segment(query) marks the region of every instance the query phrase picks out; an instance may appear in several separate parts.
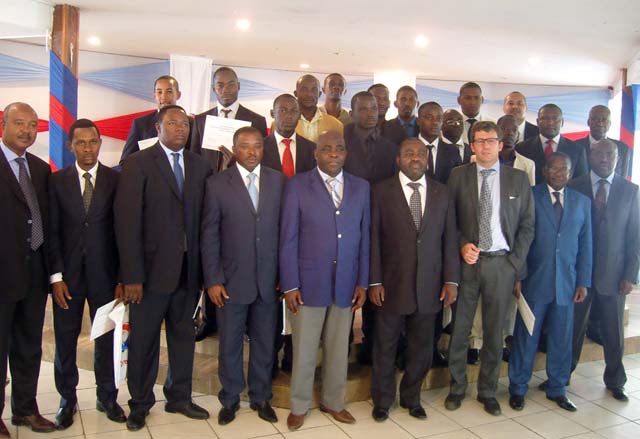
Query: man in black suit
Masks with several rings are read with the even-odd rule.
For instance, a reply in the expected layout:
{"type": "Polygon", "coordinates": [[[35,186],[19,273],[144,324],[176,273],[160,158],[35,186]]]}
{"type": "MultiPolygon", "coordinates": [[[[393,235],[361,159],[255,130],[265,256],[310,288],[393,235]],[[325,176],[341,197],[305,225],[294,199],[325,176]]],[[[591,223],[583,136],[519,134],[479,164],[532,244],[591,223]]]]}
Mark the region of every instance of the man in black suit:
{"type": "Polygon", "coordinates": [[[414,112],[419,104],[417,92],[413,87],[406,85],[399,88],[396,94],[396,99],[393,104],[397,109],[398,113],[397,117],[385,122],[382,131],[383,136],[397,146],[405,139],[411,137],[417,137],[419,130],[414,112]]]}
{"type": "Polygon", "coordinates": [[[563,124],[563,118],[562,111],[557,105],[549,103],[544,105],[539,109],[537,120],[540,135],[532,137],[516,145],[516,152],[534,161],[535,165],[535,183],[539,184],[544,182],[543,171],[545,167],[547,157],[553,152],[561,152],[569,156],[573,165],[572,168],[572,178],[576,178],[586,174],[588,171],[584,149],[565,137],[561,136],[560,131],[563,124]]]}
{"type": "Polygon", "coordinates": [[[427,147],[429,153],[426,176],[435,180],[443,184],[447,183],[450,173],[453,168],[462,164],[459,152],[456,147],[447,144],[441,141],[441,132],[443,121],[443,111],[441,106],[435,102],[428,102],[421,105],[418,111],[418,124],[420,132],[418,137],[427,147]]]}
{"type": "Polygon", "coordinates": [[[464,122],[462,114],[454,109],[449,109],[444,112],[442,118],[442,134],[441,138],[442,142],[455,146],[461,158],[462,164],[470,163],[471,151],[469,144],[464,142],[463,136],[464,122]]]}
{"type": "Polygon", "coordinates": [[[459,88],[459,95],[457,99],[462,115],[463,115],[464,125],[462,136],[464,143],[471,144],[470,134],[472,126],[479,121],[484,121],[488,120],[485,116],[481,114],[481,108],[484,101],[480,85],[475,82],[466,82],[459,88]]]}
{"type": "MultiPolygon", "coordinates": [[[[169,75],[164,75],[157,78],[154,84],[154,97],[159,109],[141,117],[134,119],[133,123],[123,149],[120,161],[120,166],[128,156],[140,150],[139,142],[148,139],[157,138],[157,134],[156,126],[158,115],[158,111],[163,107],[169,105],[175,105],[180,98],[181,94],[177,80],[173,77],[169,75]]],[[[189,149],[190,145],[190,141],[188,141],[184,148],[189,149]]]]}
{"type": "Polygon", "coordinates": [[[519,138],[522,141],[539,134],[539,131],[537,126],[526,121],[527,105],[526,98],[520,91],[514,91],[505,96],[503,104],[503,111],[505,115],[510,115],[514,117],[518,128],[519,138]]]}
{"type": "Polygon", "coordinates": [[[276,291],[280,204],[280,200],[285,178],[281,173],[260,165],[263,153],[263,139],[258,129],[247,127],[239,129],[234,135],[233,149],[236,165],[207,180],[203,217],[201,242],[205,285],[209,297],[217,307],[217,319],[219,326],[218,373],[222,386],[218,396],[222,405],[217,422],[222,425],[232,422],[239,407],[239,396],[245,386],[243,371],[243,346],[245,330],[250,337],[249,384],[250,407],[258,412],[260,418],[273,423],[277,422],[277,417],[269,402],[271,398],[271,375],[277,314],[279,303],[276,291]]]}
{"type": "Polygon", "coordinates": [[[400,385],[400,406],[408,409],[410,416],[425,420],[427,416],[420,402],[421,385],[431,365],[436,317],[442,306],[447,307],[456,301],[460,269],[454,204],[446,186],[430,178],[425,178],[429,153],[424,144],[416,139],[407,139],[400,145],[397,161],[400,170],[399,174],[373,186],[372,194],[371,251],[369,299],[376,307],[375,315],[376,319],[371,392],[374,405],[372,416],[377,421],[384,421],[395,398],[396,388],[394,361],[400,335],[406,325],[407,342],[405,372],[400,385]]]}
{"type": "MultiPolygon", "coordinates": [[[[76,389],[79,377],[76,361],[77,340],[81,330],[85,300],[88,304],[92,322],[98,308],[116,299],[122,299],[122,289],[118,282],[118,257],[115,239],[113,205],[119,173],[99,163],[98,156],[102,142],[98,128],[90,119],[79,119],[72,124],[69,130],[67,146],[75,155],[76,163],[52,175],[50,181],[50,209],[49,268],[54,301],[53,310],[56,347],[55,354],[55,376],[56,388],[61,396],[60,407],[56,416],[57,429],[65,429],[73,425],[73,417],[77,409],[76,389]]],[[[113,331],[100,337],[95,341],[94,354],[94,369],[97,386],[97,410],[106,413],[110,420],[121,423],[127,421],[124,412],[116,401],[118,392],[114,382],[113,353],[113,331]]]]}
{"type": "MultiPolygon", "coordinates": [[[[587,122],[590,129],[590,134],[583,138],[576,140],[575,143],[583,148],[587,159],[590,153],[591,145],[600,140],[605,139],[610,140],[616,144],[618,149],[618,157],[615,169],[615,172],[625,179],[630,174],[630,149],[628,145],[618,140],[612,139],[608,139],[607,134],[611,125],[611,113],[608,107],[601,105],[597,105],[591,108],[587,122]]],[[[590,170],[589,159],[587,163],[590,170]]]]}
{"type": "Polygon", "coordinates": [[[382,136],[384,132],[384,125],[386,121],[386,114],[390,106],[389,91],[388,87],[380,83],[375,83],[366,90],[374,96],[377,102],[378,108],[378,119],[377,128],[380,132],[382,136]]]}
{"type": "Polygon", "coordinates": [[[206,178],[211,174],[210,165],[200,157],[184,148],[189,135],[189,121],[185,111],[180,106],[166,106],[159,111],[157,125],[159,141],[156,145],[130,157],[125,162],[120,177],[114,206],[116,238],[119,250],[121,278],[124,286],[124,299],[130,306],[130,321],[128,381],[130,414],[127,420],[127,429],[135,431],[144,427],[146,417],[155,402],[153,390],[158,371],[161,326],[164,319],[165,324],[169,362],[169,369],[164,386],[166,400],[165,411],[182,414],[192,419],[205,419],[209,417],[208,412],[192,402],[191,397],[195,337],[192,318],[202,283],[200,253],[200,223],[206,178]]]}
{"type": "MultiPolygon", "coordinates": [[[[11,386],[12,424],[28,426],[35,432],[49,432],[55,430],[55,424],[40,415],[36,400],[37,388],[42,352],[41,343],[47,293],[47,265],[46,256],[48,217],[48,180],[51,170],[46,163],[26,151],[36,140],[38,121],[37,114],[28,104],[16,102],[5,107],[2,118],[2,140],[0,144],[0,201],[0,240],[4,248],[0,260],[0,337],[0,416],[4,409],[7,360],[10,364],[12,377],[11,386]]],[[[10,433],[0,417],[0,438],[10,438],[10,433]]]]}
{"type": "Polygon", "coordinates": [[[226,168],[231,158],[230,145],[220,145],[220,151],[206,149],[202,147],[206,118],[209,115],[240,120],[249,122],[262,133],[263,137],[267,137],[267,127],[265,118],[243,106],[237,101],[240,88],[240,83],[236,72],[229,67],[224,66],[217,69],[213,77],[213,88],[217,98],[217,105],[209,110],[196,116],[191,134],[191,151],[199,154],[209,162],[214,172],[220,171],[226,168]]]}

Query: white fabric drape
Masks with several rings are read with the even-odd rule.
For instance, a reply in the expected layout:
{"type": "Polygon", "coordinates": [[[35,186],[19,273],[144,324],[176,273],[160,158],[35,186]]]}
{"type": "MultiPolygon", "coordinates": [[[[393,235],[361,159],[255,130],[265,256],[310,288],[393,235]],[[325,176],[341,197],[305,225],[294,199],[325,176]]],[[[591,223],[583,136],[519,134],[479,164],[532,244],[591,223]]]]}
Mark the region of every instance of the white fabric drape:
{"type": "Polygon", "coordinates": [[[181,93],[181,98],[178,102],[186,111],[187,113],[198,114],[207,110],[210,108],[210,101],[212,74],[212,60],[207,58],[170,54],[170,73],[178,81],[181,93]]]}

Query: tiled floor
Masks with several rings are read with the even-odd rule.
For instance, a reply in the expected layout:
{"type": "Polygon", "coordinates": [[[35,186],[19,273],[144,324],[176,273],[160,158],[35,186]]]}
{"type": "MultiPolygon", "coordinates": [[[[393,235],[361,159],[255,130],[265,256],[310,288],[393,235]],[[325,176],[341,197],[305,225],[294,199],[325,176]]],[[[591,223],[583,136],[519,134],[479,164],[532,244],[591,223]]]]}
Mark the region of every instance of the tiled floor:
{"type": "MultiPolygon", "coordinates": [[[[608,438],[640,438],[640,354],[626,356],[624,361],[629,377],[627,387],[631,400],[627,403],[616,402],[604,389],[601,379],[604,366],[602,361],[581,364],[574,374],[568,396],[579,406],[576,413],[564,412],[535,388],[545,377],[544,372],[539,372],[533,377],[525,408],[522,412],[514,412],[508,405],[507,377],[500,380],[498,395],[503,411],[502,417],[494,417],[485,413],[471,390],[461,408],[453,413],[448,411],[442,406],[448,390],[443,388],[423,392],[422,399],[429,417],[425,422],[409,417],[406,410],[397,408],[392,411],[389,421],[377,423],[370,418],[371,402],[351,403],[348,408],[357,420],[355,425],[338,424],[317,410],[310,411],[302,430],[289,432],[286,426],[287,409],[275,409],[280,420],[276,425],[263,422],[244,402],[235,422],[223,427],[217,425],[216,418],[220,405],[215,396],[195,394],[193,400],[210,411],[212,418],[207,421],[194,421],[180,415],[165,413],[161,400],[156,404],[147,420],[147,427],[136,433],[128,432],[124,424],[109,422],[104,415],[95,410],[95,386],[92,372],[81,370],[78,395],[80,411],[76,416],[74,425],[68,430],[45,434],[32,433],[29,429],[10,427],[10,404],[8,399],[3,417],[14,438],[25,439],[83,438],[102,439],[150,438],[162,439],[187,438],[191,439],[206,438],[240,439],[247,438],[334,439],[342,438],[367,439],[423,438],[446,439],[482,438],[486,439],[573,438],[577,439],[608,438]]],[[[59,400],[53,381],[53,367],[51,363],[42,363],[38,402],[42,413],[53,419],[59,400]]],[[[124,405],[129,396],[125,388],[120,394],[119,401],[124,405]]],[[[161,387],[156,386],[156,398],[163,398],[161,387]]]]}

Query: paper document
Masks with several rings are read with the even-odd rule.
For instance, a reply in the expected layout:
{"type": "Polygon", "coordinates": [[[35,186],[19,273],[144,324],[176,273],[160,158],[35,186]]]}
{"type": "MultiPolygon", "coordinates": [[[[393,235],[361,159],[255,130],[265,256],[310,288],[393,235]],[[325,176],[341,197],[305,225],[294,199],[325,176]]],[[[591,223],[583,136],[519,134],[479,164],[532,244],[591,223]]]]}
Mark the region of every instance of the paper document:
{"type": "Polygon", "coordinates": [[[154,137],[152,138],[146,139],[138,141],[139,150],[143,150],[148,148],[154,145],[158,142],[158,137],[154,137]]]}
{"type": "Polygon", "coordinates": [[[449,307],[445,308],[443,308],[443,320],[442,327],[444,328],[448,326],[451,323],[452,319],[452,309],[450,305],[449,307]]]}
{"type": "Polygon", "coordinates": [[[286,304],[286,300],[283,299],[282,302],[283,323],[283,327],[281,335],[289,335],[293,332],[291,327],[289,311],[286,304]]]}
{"type": "Polygon", "coordinates": [[[533,335],[533,333],[535,322],[535,317],[531,310],[522,293],[521,293],[519,298],[517,300],[517,307],[521,317],[530,335],[533,335]]]}
{"type": "Polygon", "coordinates": [[[92,341],[101,336],[114,329],[115,329],[115,322],[109,318],[109,314],[113,309],[115,305],[116,301],[114,300],[99,308],[96,312],[92,326],[91,330],[90,339],[92,341]]]}
{"type": "Polygon", "coordinates": [[[240,128],[252,125],[250,122],[239,120],[207,115],[206,118],[202,144],[202,148],[213,150],[219,150],[219,146],[224,146],[231,150],[233,143],[233,134],[240,128]]]}
{"type": "Polygon", "coordinates": [[[114,322],[115,326],[113,345],[114,379],[116,388],[119,388],[121,384],[125,381],[127,373],[128,359],[128,341],[130,329],[129,320],[129,307],[122,302],[115,306],[108,317],[114,322]]]}

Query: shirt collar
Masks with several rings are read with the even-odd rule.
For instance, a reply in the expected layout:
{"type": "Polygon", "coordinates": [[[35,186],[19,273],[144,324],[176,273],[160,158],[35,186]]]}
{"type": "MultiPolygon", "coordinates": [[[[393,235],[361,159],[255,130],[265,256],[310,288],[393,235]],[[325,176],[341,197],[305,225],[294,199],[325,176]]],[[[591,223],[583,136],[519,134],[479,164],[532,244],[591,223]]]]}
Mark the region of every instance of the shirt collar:
{"type": "Polygon", "coordinates": [[[78,164],[76,160],[75,165],[75,166],[79,176],[82,178],[86,171],[87,172],[91,175],[91,177],[93,182],[95,183],[99,165],[99,162],[96,162],[96,163],[92,168],[87,171],[83,170],[78,164]]]}
{"type": "Polygon", "coordinates": [[[477,123],[477,121],[482,121],[483,119],[481,113],[479,113],[475,116],[468,116],[462,112],[462,109],[460,109],[460,112],[463,116],[464,123],[468,121],[468,119],[475,119],[477,123]]]}
{"type": "MultiPolygon", "coordinates": [[[[559,143],[561,136],[559,133],[558,135],[554,137],[551,139],[557,147],[559,144],[559,143]]],[[[546,143],[549,139],[541,134],[540,135],[540,139],[543,146],[544,147],[546,143]]]]}
{"type": "Polygon", "coordinates": [[[239,102],[237,99],[235,102],[230,105],[230,106],[226,107],[219,101],[217,101],[218,113],[219,116],[224,117],[222,112],[221,111],[222,109],[231,110],[233,115],[237,115],[237,114],[239,107],[239,102]]]}
{"type": "Polygon", "coordinates": [[[323,116],[324,113],[323,112],[320,107],[317,107],[317,111],[316,111],[314,116],[311,120],[307,120],[302,113],[300,116],[301,120],[305,121],[311,124],[318,122],[323,116]]]}
{"type": "Polygon", "coordinates": [[[426,188],[427,182],[426,178],[424,174],[422,176],[419,180],[415,181],[412,180],[408,177],[401,171],[399,171],[399,179],[402,187],[404,188],[407,184],[412,183],[418,183],[422,185],[422,187],[426,188]]]}
{"type": "Polygon", "coordinates": [[[246,182],[248,177],[250,173],[252,173],[256,174],[258,179],[260,178],[260,164],[259,164],[255,167],[253,171],[250,171],[245,168],[238,163],[236,161],[236,165],[239,172],[244,182],[245,181],[246,182]]]}
{"type": "Polygon", "coordinates": [[[416,116],[412,116],[411,120],[408,122],[403,121],[400,117],[397,117],[397,120],[401,127],[405,127],[407,125],[412,126],[412,127],[417,125],[417,121],[416,116]]]}
{"type": "Polygon", "coordinates": [[[184,148],[185,147],[182,148],[178,151],[174,151],[165,146],[162,142],[158,141],[158,142],[162,148],[169,159],[171,159],[171,164],[173,159],[172,153],[178,153],[182,159],[184,148]]]}
{"type": "MultiPolygon", "coordinates": [[[[589,134],[589,140],[590,144],[593,144],[594,143],[598,141],[594,138],[593,138],[591,134],[589,134]]],[[[600,140],[604,140],[608,138],[606,135],[600,140]]]]}
{"type": "MultiPolygon", "coordinates": [[[[598,176],[592,169],[590,172],[590,176],[592,184],[594,184],[602,179],[602,177],[598,176]]],[[[612,172],[609,176],[604,179],[611,185],[613,181],[615,172],[612,172]]]]}
{"type": "MultiPolygon", "coordinates": [[[[285,137],[279,134],[275,128],[274,130],[274,136],[276,140],[276,145],[280,145],[285,137]]],[[[290,143],[295,144],[296,142],[296,135],[295,130],[293,134],[290,138],[292,142],[290,143]]]]}
{"type": "Polygon", "coordinates": [[[564,186],[562,189],[558,190],[556,190],[549,185],[547,183],[547,187],[551,196],[553,197],[554,192],[556,192],[560,193],[561,196],[564,196],[564,186]]]}
{"type": "Polygon", "coordinates": [[[0,139],[0,147],[2,150],[4,154],[6,159],[9,163],[19,157],[22,157],[26,159],[26,152],[21,156],[18,155],[7,146],[0,139]]]}
{"type": "Polygon", "coordinates": [[[480,171],[487,169],[493,169],[497,172],[495,173],[499,173],[500,169],[500,160],[498,159],[491,167],[487,168],[484,167],[477,162],[476,163],[477,171],[479,175],[480,173],[480,171]]]}
{"type": "Polygon", "coordinates": [[[439,144],[439,142],[440,138],[438,137],[432,142],[431,143],[426,140],[420,133],[418,136],[418,137],[425,145],[429,145],[430,144],[434,146],[437,151],[439,144]]]}
{"type": "MultiPolygon", "coordinates": [[[[328,181],[326,180],[333,177],[321,171],[319,167],[315,168],[317,169],[323,182],[324,182],[328,181]]],[[[335,178],[339,183],[343,184],[344,180],[344,176],[343,171],[342,169],[340,172],[335,178]]]]}

